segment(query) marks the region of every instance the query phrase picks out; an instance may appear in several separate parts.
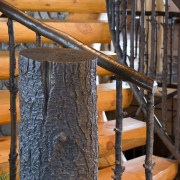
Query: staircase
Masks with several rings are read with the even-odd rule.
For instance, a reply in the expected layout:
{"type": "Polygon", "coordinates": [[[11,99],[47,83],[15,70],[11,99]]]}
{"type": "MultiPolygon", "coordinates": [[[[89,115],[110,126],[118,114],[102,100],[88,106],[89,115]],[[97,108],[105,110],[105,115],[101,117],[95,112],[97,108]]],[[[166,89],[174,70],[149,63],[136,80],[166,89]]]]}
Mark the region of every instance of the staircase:
{"type": "MultiPolygon", "coordinates": [[[[115,142],[115,135],[114,131],[115,125],[115,120],[107,121],[104,112],[107,111],[112,111],[116,109],[116,87],[114,83],[97,84],[97,92],[98,98],[97,102],[98,116],[99,152],[99,180],[109,180],[113,174],[112,168],[114,167],[115,161],[115,152],[114,148],[115,142]]],[[[42,20],[46,23],[51,26],[68,33],[87,44],[98,43],[110,43],[110,36],[108,23],[97,20],[80,20],[76,21],[42,20]]],[[[56,0],[52,2],[48,1],[43,3],[35,0],[27,1],[29,0],[20,0],[14,1],[8,0],[11,4],[16,6],[22,10],[51,11],[79,13],[89,13],[94,14],[106,12],[105,5],[105,1],[101,0],[94,1],[88,0],[80,2],[74,2],[70,1],[64,2],[56,0]],[[37,5],[33,6],[35,2],[37,5]]],[[[146,144],[146,123],[132,118],[123,118],[122,150],[124,151],[138,147],[146,144]]],[[[172,180],[176,176],[178,167],[177,161],[154,156],[153,155],[153,160],[156,164],[153,175],[153,179],[158,180],[172,180]]],[[[125,157],[123,164],[126,168],[122,178],[124,180],[138,180],[145,179],[145,173],[143,167],[145,156],[143,156],[127,161],[125,157]]],[[[9,101],[10,97],[9,91],[5,90],[0,90],[0,125],[10,123],[9,101]]],[[[14,25],[16,42],[33,43],[36,41],[36,34],[15,21],[14,25]]],[[[8,171],[8,157],[10,149],[10,137],[0,138],[0,174],[8,171]]],[[[0,80],[9,78],[9,52],[0,51],[0,80]]],[[[0,26],[2,29],[0,36],[0,42],[7,42],[9,41],[7,25],[7,19],[0,19],[0,26]]],[[[126,108],[130,106],[132,99],[132,92],[129,87],[124,87],[123,92],[123,107],[126,108]]],[[[98,66],[97,71],[97,75],[100,76],[111,75],[112,73],[98,66]]],[[[115,59],[116,55],[111,52],[103,52],[107,55],[115,59]]],[[[45,38],[42,38],[42,41],[47,43],[52,42],[45,38]]],[[[19,108],[17,111],[17,119],[19,122],[19,108]]],[[[18,74],[18,69],[16,69],[16,74],[18,74]]],[[[17,99],[17,108],[18,106],[18,97],[17,99]]],[[[18,51],[16,55],[18,58],[18,51]]]]}

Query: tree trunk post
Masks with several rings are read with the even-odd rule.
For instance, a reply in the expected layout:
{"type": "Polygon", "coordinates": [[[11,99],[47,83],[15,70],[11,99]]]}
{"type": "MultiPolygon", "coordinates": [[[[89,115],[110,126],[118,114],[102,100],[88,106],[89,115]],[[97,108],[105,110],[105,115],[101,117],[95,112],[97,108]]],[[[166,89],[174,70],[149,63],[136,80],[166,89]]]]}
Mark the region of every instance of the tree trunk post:
{"type": "Polygon", "coordinates": [[[20,109],[20,125],[19,144],[20,166],[20,176],[21,180],[30,180],[34,179],[43,180],[47,179],[52,180],[98,180],[98,151],[97,104],[96,75],[96,57],[84,51],[80,50],[53,48],[35,48],[21,51],[19,57],[19,87],[20,109]]]}

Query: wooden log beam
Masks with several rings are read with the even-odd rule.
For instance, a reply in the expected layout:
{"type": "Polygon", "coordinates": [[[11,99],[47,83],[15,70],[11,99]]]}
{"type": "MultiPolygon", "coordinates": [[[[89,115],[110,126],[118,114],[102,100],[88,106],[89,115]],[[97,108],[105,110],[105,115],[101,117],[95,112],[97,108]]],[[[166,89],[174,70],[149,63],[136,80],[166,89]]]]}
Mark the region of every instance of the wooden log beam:
{"type": "Polygon", "coordinates": [[[75,12],[80,13],[89,12],[97,13],[106,12],[106,5],[104,0],[98,0],[94,1],[90,0],[79,0],[81,1],[75,0],[60,0],[62,1],[56,0],[50,0],[52,1],[46,0],[38,0],[40,1],[32,0],[7,0],[7,2],[18,8],[22,10],[31,11],[44,11],[63,12],[75,12]]]}
{"type": "MultiPolygon", "coordinates": [[[[42,22],[44,22],[49,26],[51,26],[56,29],[63,31],[86,44],[99,43],[110,43],[111,39],[109,31],[108,23],[103,21],[96,20],[88,21],[78,21],[78,22],[58,20],[42,20],[42,22]]],[[[16,42],[33,43],[37,42],[36,41],[36,33],[32,31],[18,22],[14,22],[14,24],[15,38],[16,42]]],[[[0,38],[0,42],[8,42],[8,36],[7,19],[5,18],[1,20],[0,19],[1,34],[0,38]]],[[[54,42],[46,38],[42,37],[42,42],[45,43],[51,43],[54,42]]]]}

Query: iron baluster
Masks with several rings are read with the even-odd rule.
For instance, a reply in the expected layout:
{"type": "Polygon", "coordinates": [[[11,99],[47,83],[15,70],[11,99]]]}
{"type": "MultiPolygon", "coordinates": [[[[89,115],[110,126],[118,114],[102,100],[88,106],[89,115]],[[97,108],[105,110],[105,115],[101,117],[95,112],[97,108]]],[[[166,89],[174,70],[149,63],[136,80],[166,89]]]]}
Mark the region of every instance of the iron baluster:
{"type": "Polygon", "coordinates": [[[146,73],[144,74],[148,75],[149,69],[149,17],[148,15],[147,22],[147,27],[146,40],[146,73]]]}
{"type": "Polygon", "coordinates": [[[139,23],[139,18],[136,18],[135,21],[135,57],[137,57],[138,47],[138,36],[139,32],[138,34],[139,29],[140,21],[139,23]]]}
{"type": "Polygon", "coordinates": [[[150,93],[148,93],[147,106],[147,122],[146,120],[147,129],[146,146],[146,155],[144,167],[145,167],[146,180],[152,180],[153,176],[153,168],[155,164],[152,161],[153,150],[154,136],[154,94],[150,93]]]}
{"type": "MultiPolygon", "coordinates": [[[[153,174],[153,165],[152,158],[153,152],[154,134],[154,96],[152,93],[148,93],[147,108],[147,128],[146,147],[146,155],[144,167],[145,167],[146,180],[152,180],[153,174]]],[[[156,26],[155,11],[156,7],[155,0],[152,0],[152,4],[151,23],[151,53],[150,72],[150,77],[152,77],[154,78],[155,65],[154,61],[155,55],[155,30],[156,26]]]]}
{"type": "Polygon", "coordinates": [[[178,86],[177,89],[178,87],[177,102],[177,111],[176,124],[175,122],[176,126],[175,133],[176,134],[175,137],[175,149],[176,153],[178,153],[179,155],[180,151],[180,110],[179,112],[180,106],[180,27],[179,25],[179,30],[178,45],[178,83],[177,81],[178,86]]]}
{"type": "Polygon", "coordinates": [[[41,34],[40,36],[37,32],[36,35],[36,45],[37,47],[41,47],[41,34]]]}
{"type": "MultiPolygon", "coordinates": [[[[115,164],[114,177],[112,177],[116,180],[120,180],[124,171],[125,168],[122,165],[122,138],[123,122],[123,113],[122,94],[122,81],[120,77],[117,77],[116,82],[116,128],[114,129],[115,131],[115,164]]],[[[115,1],[115,13],[114,11],[115,17],[116,22],[115,20],[116,27],[115,31],[116,35],[115,47],[116,49],[119,48],[120,44],[120,1],[115,1]]],[[[118,59],[117,60],[122,62],[123,64],[124,58],[124,53],[123,54],[123,58],[118,57],[118,59]]],[[[124,51],[124,49],[122,50],[124,51]]],[[[124,39],[123,40],[124,42],[124,39]]]]}
{"type": "Polygon", "coordinates": [[[170,37],[170,84],[172,84],[172,71],[173,57],[173,49],[174,35],[174,18],[171,18],[171,22],[170,37]]]}
{"type": "Polygon", "coordinates": [[[16,175],[17,167],[16,162],[18,154],[17,151],[17,129],[16,131],[17,125],[17,118],[16,103],[16,99],[18,90],[16,84],[16,78],[15,71],[16,67],[15,50],[15,40],[14,33],[13,20],[9,18],[8,21],[8,25],[9,43],[10,62],[10,77],[9,81],[10,99],[10,108],[11,126],[11,142],[9,158],[10,168],[10,180],[16,180],[16,175]]]}
{"type": "Polygon", "coordinates": [[[144,59],[145,43],[145,30],[144,26],[145,16],[145,1],[143,0],[141,0],[141,19],[140,24],[141,22],[140,33],[140,45],[139,52],[140,50],[139,59],[139,72],[144,73],[144,59]]]}
{"type": "Polygon", "coordinates": [[[171,118],[172,122],[170,123],[172,123],[171,128],[171,135],[173,138],[174,141],[174,135],[175,137],[174,132],[174,128],[175,130],[174,123],[174,96],[172,96],[171,107],[171,118]]]}
{"type": "Polygon", "coordinates": [[[123,41],[123,59],[122,63],[126,63],[127,51],[127,0],[122,0],[122,27],[123,41]]]}
{"type": "Polygon", "coordinates": [[[165,22],[163,24],[164,33],[163,38],[163,46],[164,50],[163,63],[162,82],[162,124],[164,131],[165,129],[165,128],[167,120],[167,45],[168,39],[167,41],[168,37],[167,35],[168,33],[168,0],[166,0],[165,7],[165,22]]]}
{"type": "Polygon", "coordinates": [[[156,80],[157,72],[158,58],[158,22],[156,23],[155,34],[155,53],[156,51],[155,56],[155,71],[154,69],[155,77],[156,80]]]}
{"type": "Polygon", "coordinates": [[[131,20],[130,35],[130,55],[131,53],[130,58],[130,67],[133,68],[134,68],[134,41],[135,25],[135,16],[136,4],[136,0],[131,0],[131,13],[132,11],[131,16],[131,20]]]}
{"type": "Polygon", "coordinates": [[[111,4],[112,11],[111,9],[112,14],[111,15],[112,19],[111,30],[115,30],[115,12],[114,14],[115,7],[114,2],[113,2],[112,1],[114,0],[111,1],[112,3],[111,4]]]}

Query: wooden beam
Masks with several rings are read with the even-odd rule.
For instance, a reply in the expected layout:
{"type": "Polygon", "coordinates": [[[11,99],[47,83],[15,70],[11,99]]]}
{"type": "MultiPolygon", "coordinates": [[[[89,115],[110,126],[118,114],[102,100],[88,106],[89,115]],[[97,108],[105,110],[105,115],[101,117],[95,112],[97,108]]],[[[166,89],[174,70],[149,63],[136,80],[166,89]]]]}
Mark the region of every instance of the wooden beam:
{"type": "MultiPolygon", "coordinates": [[[[152,157],[154,163],[155,161],[155,164],[153,174],[153,180],[170,180],[174,179],[177,173],[178,169],[178,165],[177,161],[173,160],[171,160],[155,156],[152,157]]],[[[141,156],[141,157],[136,158],[128,161],[123,164],[125,167],[125,171],[122,176],[122,180],[144,180],[145,178],[145,174],[143,164],[144,164],[145,156],[141,156]]],[[[112,180],[111,176],[114,175],[112,170],[113,166],[111,166],[109,167],[99,171],[98,180],[112,180]]]]}
{"type": "Polygon", "coordinates": [[[97,0],[95,1],[89,0],[50,0],[52,1],[46,0],[8,0],[6,1],[8,2],[14,6],[22,10],[31,11],[44,11],[63,12],[76,12],[80,13],[85,12],[92,12],[97,13],[106,12],[106,5],[104,0],[97,0]]]}
{"type": "MultiPolygon", "coordinates": [[[[10,122],[10,112],[9,110],[10,106],[10,94],[8,90],[0,90],[0,124],[9,124],[10,122]]],[[[17,118],[19,122],[19,103],[18,98],[19,100],[19,96],[17,96],[17,118]]]]}
{"type": "MultiPolygon", "coordinates": [[[[104,68],[99,67],[101,66],[97,66],[97,74],[98,76],[107,75],[113,75],[113,73],[104,69],[104,68]]],[[[117,56],[117,54],[112,52],[113,51],[101,51],[102,53],[114,59],[115,60],[117,56]]]]}
{"type": "MultiPolygon", "coordinates": [[[[85,21],[80,21],[76,22],[72,21],[54,20],[43,20],[41,21],[52,27],[58,30],[65,32],[70,35],[86,44],[99,43],[110,43],[111,39],[109,31],[109,27],[107,22],[97,20],[85,21]]],[[[36,35],[35,33],[24,26],[17,22],[14,22],[14,24],[15,38],[16,42],[32,43],[35,43],[36,39],[36,35]]],[[[0,42],[8,42],[9,38],[8,36],[7,19],[5,18],[1,20],[0,21],[1,33],[0,38],[0,42]]],[[[45,43],[52,43],[52,41],[46,38],[42,37],[42,42],[45,43]]]]}
{"type": "MultiPolygon", "coordinates": [[[[114,150],[115,142],[115,134],[113,130],[115,127],[115,119],[111,121],[103,122],[99,122],[98,125],[99,145],[99,168],[104,168],[114,164],[115,162],[115,148],[114,150]]],[[[140,146],[145,145],[146,141],[146,123],[141,121],[136,120],[131,118],[127,118],[123,119],[123,125],[122,144],[122,149],[123,151],[134,148],[140,146]]]]}
{"type": "MultiPolygon", "coordinates": [[[[97,88],[98,94],[98,98],[97,103],[98,111],[111,111],[116,109],[116,84],[114,83],[107,83],[105,84],[99,84],[97,88]]],[[[131,89],[129,88],[125,89],[123,89],[123,107],[125,108],[129,107],[129,106],[131,103],[133,95],[131,89]]]]}
{"type": "MultiPolygon", "coordinates": [[[[9,79],[9,52],[7,51],[0,51],[0,79],[9,79]]],[[[18,53],[20,52],[17,52],[16,55],[16,60],[18,60],[18,53]]],[[[18,68],[16,65],[16,74],[18,74],[18,68]]],[[[17,63],[18,66],[18,61],[16,61],[17,63]]]]}

